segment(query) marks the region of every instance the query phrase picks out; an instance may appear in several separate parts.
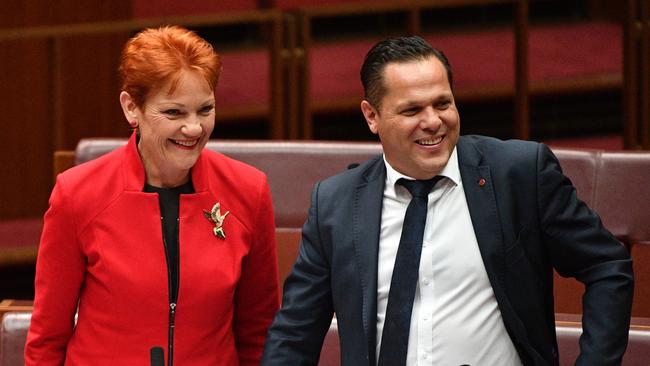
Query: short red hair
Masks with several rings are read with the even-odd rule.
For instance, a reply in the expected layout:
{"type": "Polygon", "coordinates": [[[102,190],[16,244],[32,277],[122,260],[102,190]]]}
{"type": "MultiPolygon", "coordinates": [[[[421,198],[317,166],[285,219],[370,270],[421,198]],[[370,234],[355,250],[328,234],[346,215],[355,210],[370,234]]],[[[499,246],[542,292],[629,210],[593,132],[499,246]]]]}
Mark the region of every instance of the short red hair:
{"type": "Polygon", "coordinates": [[[152,91],[162,87],[167,83],[171,83],[170,94],[176,88],[181,71],[186,70],[197,72],[203,76],[211,89],[215,90],[222,68],[220,57],[214,50],[212,45],[195,33],[180,26],[165,26],[155,29],[151,28],[143,30],[130,39],[123,48],[119,70],[122,82],[122,90],[127,92],[139,108],[143,107],[147,98],[152,91]]]}

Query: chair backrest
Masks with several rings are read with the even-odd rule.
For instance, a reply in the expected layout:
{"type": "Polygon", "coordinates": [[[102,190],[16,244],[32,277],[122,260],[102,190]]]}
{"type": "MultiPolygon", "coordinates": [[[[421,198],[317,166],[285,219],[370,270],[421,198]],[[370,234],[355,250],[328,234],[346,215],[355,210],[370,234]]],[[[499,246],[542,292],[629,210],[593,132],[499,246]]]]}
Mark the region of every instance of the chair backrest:
{"type": "MultiPolygon", "coordinates": [[[[564,173],[569,177],[576,188],[578,197],[591,207],[593,207],[598,170],[597,170],[601,150],[582,150],[566,148],[552,148],[553,153],[556,155],[561,164],[564,173]]],[[[554,282],[555,308],[556,312],[569,313],[580,313],[582,309],[581,297],[584,290],[584,285],[572,278],[562,278],[556,272],[554,282]]]]}
{"type": "MultiPolygon", "coordinates": [[[[645,210],[650,204],[650,153],[639,153],[627,152],[613,153],[594,150],[555,148],[554,152],[560,161],[564,171],[577,188],[578,196],[601,215],[606,226],[630,248],[634,259],[637,282],[633,314],[637,316],[650,317],[650,287],[641,285],[650,282],[650,267],[643,263],[650,263],[650,228],[645,210]]],[[[300,228],[305,220],[310,202],[310,192],[314,184],[319,180],[344,170],[352,163],[359,163],[381,152],[381,144],[364,142],[269,141],[253,140],[227,141],[213,140],[208,143],[207,148],[218,151],[254,166],[267,173],[273,198],[276,217],[276,225],[280,228],[300,228]]],[[[567,313],[580,313],[583,285],[574,280],[556,278],[556,311],[567,313]]],[[[126,143],[125,139],[94,138],[81,140],[75,153],[76,164],[93,159],[126,143]]],[[[295,256],[297,249],[298,234],[294,232],[282,240],[290,257],[281,271],[281,278],[295,256]]]]}
{"type": "MultiPolygon", "coordinates": [[[[645,366],[649,364],[650,358],[650,319],[646,318],[633,318],[629,333],[628,347],[624,356],[622,366],[645,366]]],[[[560,365],[573,365],[578,357],[580,351],[579,344],[579,338],[582,333],[581,323],[578,321],[565,322],[567,321],[556,321],[556,330],[560,359],[560,365]]]]}
{"type": "Polygon", "coordinates": [[[569,177],[576,188],[579,198],[585,202],[588,206],[593,207],[598,163],[601,151],[596,150],[561,148],[552,148],[552,150],[560,162],[564,173],[569,177]]]}
{"type": "Polygon", "coordinates": [[[650,189],[650,152],[602,152],[595,195],[594,209],[600,214],[604,224],[613,234],[624,241],[629,247],[633,260],[635,279],[635,289],[632,313],[635,316],[650,317],[650,189]]]}
{"type": "MultiPolygon", "coordinates": [[[[316,182],[347,169],[350,164],[362,162],[382,152],[381,144],[366,142],[318,142],[242,140],[238,141],[230,141],[210,140],[206,146],[207,149],[217,151],[258,168],[267,174],[275,209],[276,223],[277,227],[301,227],[306,217],[310,201],[310,192],[316,182]]],[[[75,153],[75,163],[79,164],[96,158],[125,144],[126,139],[93,138],[80,140],[75,153]]]]}
{"type": "Polygon", "coordinates": [[[595,193],[595,210],[600,213],[603,223],[615,235],[632,242],[645,241],[650,241],[650,228],[648,210],[650,206],[650,152],[631,152],[605,152],[601,153],[598,180],[595,193]]]}
{"type": "Polygon", "coordinates": [[[3,315],[0,327],[0,366],[19,366],[24,365],[24,350],[27,334],[29,328],[31,316],[31,312],[8,312],[3,315]]]}

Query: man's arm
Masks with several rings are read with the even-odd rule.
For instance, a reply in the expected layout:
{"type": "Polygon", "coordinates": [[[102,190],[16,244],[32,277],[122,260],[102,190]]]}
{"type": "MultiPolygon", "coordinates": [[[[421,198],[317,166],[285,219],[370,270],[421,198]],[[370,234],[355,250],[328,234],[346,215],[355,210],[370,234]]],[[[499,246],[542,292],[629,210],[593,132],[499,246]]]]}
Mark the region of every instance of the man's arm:
{"type": "Polygon", "coordinates": [[[538,208],[545,242],[550,250],[550,257],[556,270],[563,276],[574,277],[585,285],[585,293],[583,297],[583,333],[580,339],[580,354],[576,365],[620,365],[627,343],[634,282],[632,270],[632,261],[626,248],[604,228],[599,217],[577,198],[575,189],[567,178],[561,172],[558,161],[546,146],[542,145],[538,148],[538,208]]]}
{"type": "Polygon", "coordinates": [[[261,364],[267,366],[276,365],[281,366],[292,365],[317,365],[319,358],[323,340],[331,322],[333,311],[330,276],[331,243],[324,243],[319,232],[319,212],[318,201],[319,183],[312,192],[312,200],[308,218],[303,227],[302,238],[298,257],[290,274],[284,283],[282,307],[276,316],[268,332],[261,364]]]}

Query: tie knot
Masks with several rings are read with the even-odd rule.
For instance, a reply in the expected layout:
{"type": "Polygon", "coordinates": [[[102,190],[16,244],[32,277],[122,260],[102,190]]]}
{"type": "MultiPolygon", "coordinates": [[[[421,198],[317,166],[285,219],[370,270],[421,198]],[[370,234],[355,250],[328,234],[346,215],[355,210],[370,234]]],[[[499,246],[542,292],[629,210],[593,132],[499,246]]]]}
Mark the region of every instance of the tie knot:
{"type": "Polygon", "coordinates": [[[410,192],[413,197],[426,197],[435,185],[443,176],[436,176],[432,178],[427,180],[409,180],[404,178],[400,178],[397,183],[403,186],[410,192]]]}

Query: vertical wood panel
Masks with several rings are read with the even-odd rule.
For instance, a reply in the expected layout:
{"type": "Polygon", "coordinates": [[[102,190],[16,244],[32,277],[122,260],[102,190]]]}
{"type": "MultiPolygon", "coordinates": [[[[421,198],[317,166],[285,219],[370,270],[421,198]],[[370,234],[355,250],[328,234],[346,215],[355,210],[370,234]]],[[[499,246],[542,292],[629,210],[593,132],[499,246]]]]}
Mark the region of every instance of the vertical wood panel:
{"type": "Polygon", "coordinates": [[[119,20],[132,18],[131,0],[114,0],[110,1],[96,0],[57,0],[53,2],[38,0],[2,0],[0,4],[0,28],[11,28],[29,26],[54,25],[109,20],[119,20]]]}
{"type": "Polygon", "coordinates": [[[120,87],[117,69],[119,62],[121,48],[128,39],[129,33],[67,37],[57,42],[57,53],[60,57],[58,74],[55,79],[60,84],[55,87],[55,98],[60,104],[60,117],[62,121],[58,127],[63,130],[57,132],[61,136],[61,140],[57,142],[56,149],[74,149],[80,138],[96,136],[109,137],[115,136],[124,137],[129,135],[129,127],[123,116],[119,103],[119,95],[120,87]]]}
{"type": "MultiPolygon", "coordinates": [[[[104,135],[111,136],[118,134],[120,120],[116,120],[115,106],[117,102],[117,95],[113,92],[112,99],[106,98],[107,90],[116,90],[116,62],[111,56],[115,48],[115,42],[107,39],[98,39],[81,43],[57,42],[47,36],[0,42],[0,97],[3,102],[3,111],[0,115],[4,141],[0,147],[0,219],[41,216],[47,208],[47,202],[52,186],[52,157],[55,148],[73,148],[77,139],[83,136],[104,135]],[[58,132],[53,129],[56,119],[65,127],[58,132]],[[114,123],[109,128],[108,120],[114,123]],[[69,120],[74,126],[68,127],[69,120]],[[59,143],[55,144],[57,134],[59,143]]],[[[53,3],[40,0],[23,0],[19,1],[0,1],[0,29],[68,24],[97,21],[131,19],[131,0],[58,0],[53,3]]]]}
{"type": "Polygon", "coordinates": [[[41,215],[47,207],[47,199],[51,188],[52,162],[51,154],[52,112],[49,106],[49,78],[48,47],[46,41],[7,41],[0,43],[0,94],[3,105],[0,121],[2,128],[3,142],[0,147],[0,219],[41,215]]]}

